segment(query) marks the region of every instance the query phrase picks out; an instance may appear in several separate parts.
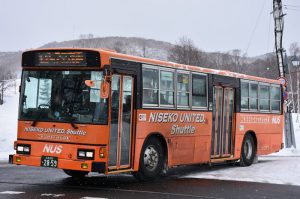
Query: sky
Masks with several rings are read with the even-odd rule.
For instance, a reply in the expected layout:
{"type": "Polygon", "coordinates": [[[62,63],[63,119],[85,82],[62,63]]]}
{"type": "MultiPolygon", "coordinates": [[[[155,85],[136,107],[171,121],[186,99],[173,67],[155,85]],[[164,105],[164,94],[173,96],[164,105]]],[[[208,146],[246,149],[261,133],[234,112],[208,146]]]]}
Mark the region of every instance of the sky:
{"type": "MultiPolygon", "coordinates": [[[[238,49],[250,56],[260,55],[274,50],[274,22],[271,14],[273,0],[108,0],[25,0],[0,0],[0,51],[15,51],[36,48],[50,42],[78,39],[81,34],[92,34],[96,37],[114,36],[135,37],[141,37],[175,43],[183,36],[190,38],[198,48],[208,52],[220,51],[221,52],[238,49]]],[[[288,50],[292,42],[300,42],[300,0],[283,0],[283,4],[288,5],[287,9],[283,9],[287,13],[285,17],[284,48],[288,50]]]]}

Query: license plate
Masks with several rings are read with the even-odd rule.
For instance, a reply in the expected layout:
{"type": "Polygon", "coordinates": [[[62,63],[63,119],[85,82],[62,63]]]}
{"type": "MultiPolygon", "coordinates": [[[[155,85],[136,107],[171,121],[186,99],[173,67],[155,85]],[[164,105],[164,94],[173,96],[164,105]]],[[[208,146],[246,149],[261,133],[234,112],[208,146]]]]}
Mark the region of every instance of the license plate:
{"type": "Polygon", "coordinates": [[[57,168],[58,163],[58,159],[57,157],[43,156],[42,155],[41,162],[41,166],[44,167],[48,167],[57,168]]]}

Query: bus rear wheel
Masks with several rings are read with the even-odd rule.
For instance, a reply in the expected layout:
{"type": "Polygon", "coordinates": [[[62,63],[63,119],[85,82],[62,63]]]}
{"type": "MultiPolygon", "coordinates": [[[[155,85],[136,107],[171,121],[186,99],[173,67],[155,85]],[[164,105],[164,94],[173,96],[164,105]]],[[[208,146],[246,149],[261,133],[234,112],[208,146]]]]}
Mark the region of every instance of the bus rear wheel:
{"type": "Polygon", "coordinates": [[[256,147],[253,136],[252,135],[248,133],[244,138],[242,146],[241,155],[240,159],[239,166],[244,166],[242,167],[249,166],[253,163],[256,156],[256,147]]]}
{"type": "Polygon", "coordinates": [[[164,157],[163,148],[161,143],[158,139],[154,137],[150,137],[144,144],[141,152],[140,161],[139,171],[137,173],[133,173],[133,174],[138,180],[145,181],[153,180],[162,173],[162,172],[164,165],[164,157]]]}
{"type": "Polygon", "coordinates": [[[68,175],[74,178],[83,178],[89,173],[85,171],[70,170],[64,169],[63,171],[68,175]]]}

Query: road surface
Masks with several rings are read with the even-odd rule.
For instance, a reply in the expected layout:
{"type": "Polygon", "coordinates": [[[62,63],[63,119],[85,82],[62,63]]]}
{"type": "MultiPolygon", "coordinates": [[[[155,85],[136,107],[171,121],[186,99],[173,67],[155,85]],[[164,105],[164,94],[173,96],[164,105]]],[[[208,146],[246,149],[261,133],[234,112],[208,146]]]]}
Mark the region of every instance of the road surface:
{"type": "Polygon", "coordinates": [[[217,167],[233,167],[231,166],[214,166],[213,168],[206,166],[192,166],[180,167],[169,170],[167,177],[163,177],[153,182],[139,182],[133,178],[130,174],[114,175],[109,176],[99,175],[90,175],[82,180],[75,180],[67,176],[60,170],[54,169],[9,165],[4,162],[0,162],[0,198],[20,198],[24,199],[39,198],[70,198],[78,199],[109,198],[145,198],[143,199],[164,198],[174,199],[181,198],[192,198],[215,199],[227,198],[230,199],[240,198],[263,199],[300,198],[300,186],[282,185],[249,182],[227,181],[209,179],[199,179],[181,178],[198,170],[204,171],[208,171],[217,167]]]}

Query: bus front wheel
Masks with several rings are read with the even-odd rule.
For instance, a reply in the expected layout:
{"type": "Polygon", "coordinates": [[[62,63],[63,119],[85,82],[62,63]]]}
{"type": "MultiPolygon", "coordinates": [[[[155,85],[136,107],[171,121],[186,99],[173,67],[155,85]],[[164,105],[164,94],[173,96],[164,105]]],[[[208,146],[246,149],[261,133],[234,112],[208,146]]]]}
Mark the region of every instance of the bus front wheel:
{"type": "Polygon", "coordinates": [[[239,166],[250,166],[254,161],[256,154],[256,147],[253,136],[252,135],[248,133],[244,138],[242,146],[241,155],[240,159],[239,166]]]}
{"type": "Polygon", "coordinates": [[[163,149],[161,142],[156,138],[154,137],[150,137],[144,144],[141,152],[140,161],[139,171],[138,172],[133,174],[138,180],[145,181],[154,180],[155,178],[156,177],[160,175],[162,171],[164,166],[164,162],[163,149]]]}
{"type": "Polygon", "coordinates": [[[74,178],[83,178],[89,173],[85,171],[70,170],[64,169],[63,171],[68,175],[74,178]]]}

